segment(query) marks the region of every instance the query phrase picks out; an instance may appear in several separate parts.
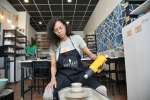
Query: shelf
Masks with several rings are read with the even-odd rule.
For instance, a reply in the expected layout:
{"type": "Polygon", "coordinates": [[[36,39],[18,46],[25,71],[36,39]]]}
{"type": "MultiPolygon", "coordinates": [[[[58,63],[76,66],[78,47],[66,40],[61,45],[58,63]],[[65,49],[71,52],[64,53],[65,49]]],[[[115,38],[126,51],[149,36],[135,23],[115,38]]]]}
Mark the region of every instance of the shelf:
{"type": "Polygon", "coordinates": [[[48,49],[50,47],[44,46],[38,46],[39,49],[43,48],[47,48],[48,49]]]}
{"type": "Polygon", "coordinates": [[[50,55],[46,52],[49,52],[49,45],[48,34],[46,33],[42,34],[36,34],[37,39],[38,51],[38,55],[39,57],[46,56],[48,57],[50,55]]]}
{"type": "Polygon", "coordinates": [[[14,60],[10,60],[7,62],[14,62],[14,60]]]}
{"type": "Polygon", "coordinates": [[[16,54],[14,53],[8,52],[4,52],[5,54],[4,55],[14,56],[16,54]]]}
{"type": "Polygon", "coordinates": [[[93,41],[91,40],[86,42],[91,43],[92,43],[92,44],[97,42],[94,40],[93,41]]]}
{"type": "Polygon", "coordinates": [[[86,39],[85,39],[87,43],[87,47],[91,50],[90,51],[96,54],[97,52],[97,48],[96,39],[96,35],[94,34],[88,34],[90,35],[86,35],[86,39]]]}
{"type": "Polygon", "coordinates": [[[16,30],[16,36],[20,38],[25,37],[26,37],[24,34],[16,30]]]}
{"type": "Polygon", "coordinates": [[[95,34],[88,34],[87,37],[90,36],[94,36],[95,38],[95,34]]]}
{"type": "Polygon", "coordinates": [[[150,11],[150,0],[148,0],[143,3],[138,7],[129,14],[131,15],[139,15],[147,12],[150,11]]]}
{"type": "Polygon", "coordinates": [[[24,47],[22,47],[16,46],[16,50],[24,49],[24,47]]]}
{"type": "Polygon", "coordinates": [[[27,42],[18,41],[17,42],[21,44],[25,44],[27,42]]]}
{"type": "Polygon", "coordinates": [[[7,44],[3,45],[5,48],[9,47],[14,48],[16,46],[14,45],[5,45],[7,44]]]}
{"type": "MultiPolygon", "coordinates": [[[[24,39],[23,41],[18,39],[19,38],[11,37],[4,37],[4,39],[9,39],[7,40],[15,41],[15,39],[17,43],[22,44],[22,43],[25,44],[26,43],[24,39]]],[[[3,44],[6,45],[8,44],[3,44]]]]}
{"type": "Polygon", "coordinates": [[[8,76],[11,72],[11,71],[14,72],[12,75],[13,75],[12,78],[13,76],[12,81],[15,82],[16,82],[16,73],[15,73],[17,71],[16,66],[18,66],[16,62],[17,61],[17,57],[24,56],[22,57],[26,57],[27,56],[23,53],[25,52],[24,49],[27,43],[27,39],[26,35],[25,35],[22,33],[16,30],[10,29],[6,29],[8,30],[3,30],[3,39],[2,48],[3,50],[0,55],[2,57],[11,58],[14,60],[8,61],[9,60],[4,60],[4,63],[7,64],[7,63],[11,65],[9,66],[13,66],[10,68],[10,67],[6,69],[5,68],[5,72],[7,72],[6,78],[8,78],[8,76]],[[8,70],[12,70],[10,71],[8,70]]]}
{"type": "Polygon", "coordinates": [[[37,40],[37,42],[50,42],[47,40],[37,40]]]}
{"type": "Polygon", "coordinates": [[[88,42],[92,42],[96,40],[93,39],[87,39],[88,42]]]}
{"type": "Polygon", "coordinates": [[[4,45],[5,48],[12,47],[10,48],[15,48],[16,50],[23,49],[24,49],[24,47],[13,45],[4,45]]]}
{"type": "Polygon", "coordinates": [[[27,55],[25,54],[16,54],[16,57],[25,56],[27,55]]]}
{"type": "Polygon", "coordinates": [[[7,29],[9,30],[4,30],[4,32],[11,32],[11,33],[16,35],[18,37],[26,37],[24,34],[16,30],[12,29],[7,29]]]}
{"type": "Polygon", "coordinates": [[[4,37],[4,39],[16,40],[15,39],[15,37],[4,37]]]}
{"type": "Polygon", "coordinates": [[[92,45],[94,44],[90,44],[88,45],[89,49],[92,48],[90,49],[95,48],[96,48],[96,44],[92,45]]]}

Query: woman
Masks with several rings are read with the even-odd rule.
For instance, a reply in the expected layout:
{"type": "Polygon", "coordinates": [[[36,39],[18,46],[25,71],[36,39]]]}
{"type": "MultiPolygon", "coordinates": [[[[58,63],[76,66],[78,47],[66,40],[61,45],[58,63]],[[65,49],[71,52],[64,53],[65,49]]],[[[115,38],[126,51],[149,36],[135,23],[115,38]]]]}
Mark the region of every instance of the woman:
{"type": "Polygon", "coordinates": [[[37,47],[36,38],[33,38],[32,36],[30,45],[28,45],[25,49],[27,56],[31,59],[35,59],[37,56],[37,47]]]}
{"type": "Polygon", "coordinates": [[[91,52],[87,47],[84,41],[79,35],[75,35],[71,34],[71,32],[67,24],[62,20],[58,18],[52,18],[49,23],[47,27],[48,31],[49,38],[51,47],[50,53],[51,57],[51,80],[48,84],[45,89],[44,98],[45,99],[49,98],[50,100],[50,96],[54,96],[53,97],[53,100],[59,100],[58,93],[59,90],[65,87],[70,86],[71,83],[76,82],[80,82],[84,85],[96,89],[100,84],[94,77],[90,77],[89,79],[85,81],[83,79],[83,75],[85,74],[85,70],[88,69],[82,65],[81,60],[81,56],[82,52],[83,52],[89,56],[92,60],[94,60],[96,59],[96,55],[91,52]],[[53,91],[53,95],[52,94],[53,91]]]}

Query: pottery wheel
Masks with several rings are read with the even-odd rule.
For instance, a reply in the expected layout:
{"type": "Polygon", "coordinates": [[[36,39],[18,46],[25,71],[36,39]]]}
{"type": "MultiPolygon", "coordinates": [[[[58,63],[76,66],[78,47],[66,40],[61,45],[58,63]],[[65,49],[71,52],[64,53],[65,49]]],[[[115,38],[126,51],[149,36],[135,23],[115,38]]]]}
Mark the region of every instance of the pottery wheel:
{"type": "Polygon", "coordinates": [[[85,92],[83,88],[83,91],[79,92],[72,92],[71,90],[66,92],[65,95],[66,98],[78,99],[79,98],[85,98],[89,96],[89,94],[86,90],[85,92]]]}

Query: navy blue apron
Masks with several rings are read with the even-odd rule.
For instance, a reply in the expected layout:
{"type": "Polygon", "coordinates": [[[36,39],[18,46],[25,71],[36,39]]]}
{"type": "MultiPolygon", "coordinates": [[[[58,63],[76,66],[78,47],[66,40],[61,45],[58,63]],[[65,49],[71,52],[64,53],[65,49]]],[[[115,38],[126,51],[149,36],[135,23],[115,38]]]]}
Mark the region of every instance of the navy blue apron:
{"type": "Polygon", "coordinates": [[[87,85],[93,88],[95,88],[100,84],[99,82],[94,79],[96,78],[90,78],[85,82],[83,79],[83,74],[84,76],[86,69],[89,67],[84,67],[81,61],[81,57],[79,53],[75,47],[73,42],[70,37],[70,39],[72,44],[74,48],[75,49],[62,53],[60,53],[61,51],[61,46],[60,44],[59,53],[57,64],[57,72],[56,76],[57,82],[57,87],[58,88],[54,89],[54,97],[57,98],[53,100],[59,100],[58,95],[58,91],[63,88],[70,86],[71,83],[76,82],[80,82],[84,85],[87,85]]]}
{"type": "Polygon", "coordinates": [[[71,41],[71,37],[70,39],[72,44],[74,48],[75,49],[62,53],[60,53],[61,49],[61,45],[59,51],[59,55],[57,65],[57,69],[58,73],[60,73],[68,77],[70,80],[71,81],[75,80],[75,75],[79,75],[79,74],[84,72],[86,68],[87,67],[84,67],[81,61],[81,57],[79,53],[75,47],[72,40],[71,41]]]}

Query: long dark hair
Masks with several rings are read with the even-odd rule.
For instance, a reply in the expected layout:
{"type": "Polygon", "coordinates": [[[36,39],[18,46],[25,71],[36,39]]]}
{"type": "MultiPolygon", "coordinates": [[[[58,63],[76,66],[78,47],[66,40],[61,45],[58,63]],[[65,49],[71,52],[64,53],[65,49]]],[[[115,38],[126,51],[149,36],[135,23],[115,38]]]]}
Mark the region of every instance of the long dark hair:
{"type": "Polygon", "coordinates": [[[70,25],[66,24],[66,22],[60,18],[56,17],[52,18],[48,23],[47,28],[48,36],[50,44],[50,46],[54,47],[52,46],[57,47],[58,47],[59,43],[60,43],[60,39],[54,32],[54,27],[56,22],[59,21],[63,23],[63,24],[66,28],[66,34],[67,36],[74,35],[71,33],[71,29],[70,25]]]}

